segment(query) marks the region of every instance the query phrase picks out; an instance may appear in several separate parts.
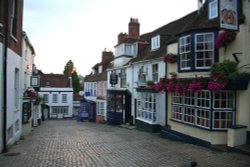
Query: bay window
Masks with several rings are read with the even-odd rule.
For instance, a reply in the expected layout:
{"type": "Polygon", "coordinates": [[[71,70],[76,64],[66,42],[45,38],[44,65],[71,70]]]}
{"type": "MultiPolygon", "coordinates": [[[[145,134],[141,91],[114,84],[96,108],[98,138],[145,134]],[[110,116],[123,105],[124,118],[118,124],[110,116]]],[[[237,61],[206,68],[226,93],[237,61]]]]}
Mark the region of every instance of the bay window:
{"type": "Polygon", "coordinates": [[[189,69],[190,69],[190,61],[191,51],[191,47],[190,34],[189,36],[185,36],[180,38],[179,50],[180,60],[180,67],[182,70],[189,69]]]}
{"type": "Polygon", "coordinates": [[[156,94],[152,93],[144,92],[138,92],[137,109],[137,118],[141,119],[142,120],[146,121],[150,123],[155,123],[157,121],[156,110],[156,94]]]}
{"type": "Polygon", "coordinates": [[[201,33],[195,33],[181,37],[179,39],[179,62],[178,68],[180,72],[189,71],[198,71],[209,70],[211,66],[215,61],[216,55],[214,44],[215,38],[215,33],[213,32],[203,32],[201,33]]]}
{"type": "Polygon", "coordinates": [[[196,34],[195,37],[195,68],[198,69],[206,69],[210,68],[212,64],[214,61],[214,34],[212,33],[204,33],[202,34],[196,34]]]}
{"type": "Polygon", "coordinates": [[[175,93],[172,94],[171,110],[172,120],[192,125],[198,127],[211,130],[224,130],[232,126],[234,118],[235,106],[234,102],[235,94],[231,91],[224,91],[220,94],[215,94],[210,92],[206,90],[202,90],[201,92],[192,94],[189,90],[183,95],[175,93]]]}

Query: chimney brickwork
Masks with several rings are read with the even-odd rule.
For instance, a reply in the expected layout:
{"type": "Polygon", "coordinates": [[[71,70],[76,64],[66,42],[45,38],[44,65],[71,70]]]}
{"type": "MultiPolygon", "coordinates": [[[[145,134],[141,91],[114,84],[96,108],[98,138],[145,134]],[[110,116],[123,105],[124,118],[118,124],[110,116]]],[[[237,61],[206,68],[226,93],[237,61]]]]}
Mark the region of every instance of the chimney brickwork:
{"type": "Polygon", "coordinates": [[[130,21],[128,27],[128,38],[138,39],[140,34],[140,25],[138,21],[138,19],[132,18],[130,18],[130,21]]]}

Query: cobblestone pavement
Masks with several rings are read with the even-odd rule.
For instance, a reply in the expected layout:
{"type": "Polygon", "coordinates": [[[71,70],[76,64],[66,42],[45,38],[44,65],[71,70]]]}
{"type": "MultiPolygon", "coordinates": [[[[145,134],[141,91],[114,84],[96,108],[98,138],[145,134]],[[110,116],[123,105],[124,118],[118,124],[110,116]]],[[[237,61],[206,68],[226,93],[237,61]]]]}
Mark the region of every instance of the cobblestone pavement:
{"type": "Polygon", "coordinates": [[[113,126],[88,122],[78,122],[74,120],[49,120],[41,123],[43,124],[35,129],[25,139],[20,141],[10,149],[7,154],[0,154],[0,167],[78,167],[153,167],[189,167],[191,161],[198,161],[198,167],[250,167],[250,157],[242,154],[223,152],[219,152],[195,145],[163,139],[157,134],[152,134],[139,131],[135,129],[129,129],[113,126]]]}

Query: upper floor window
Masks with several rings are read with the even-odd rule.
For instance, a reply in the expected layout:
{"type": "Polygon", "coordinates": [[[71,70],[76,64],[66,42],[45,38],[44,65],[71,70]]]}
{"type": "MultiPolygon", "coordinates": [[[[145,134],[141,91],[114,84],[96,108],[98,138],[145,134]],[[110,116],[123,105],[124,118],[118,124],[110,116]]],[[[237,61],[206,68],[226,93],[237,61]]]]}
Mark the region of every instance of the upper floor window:
{"type": "Polygon", "coordinates": [[[218,4],[217,0],[211,0],[213,1],[209,2],[209,19],[212,19],[218,17],[218,4]]]}
{"type": "Polygon", "coordinates": [[[198,33],[185,36],[180,38],[179,41],[179,70],[182,71],[188,71],[193,70],[191,71],[200,70],[205,70],[210,69],[211,65],[214,63],[215,59],[214,35],[214,33],[212,32],[207,32],[205,33],[198,33]]]}
{"type": "Polygon", "coordinates": [[[58,101],[58,94],[53,94],[52,98],[52,102],[55,103],[59,102],[58,101]]]}
{"type": "Polygon", "coordinates": [[[160,35],[158,35],[154,37],[151,39],[151,50],[155,50],[159,48],[160,48],[160,35]]]}
{"type": "Polygon", "coordinates": [[[18,6],[17,2],[19,1],[15,0],[12,0],[11,13],[10,17],[11,21],[10,24],[10,28],[11,36],[12,34],[15,38],[17,34],[16,35],[17,25],[17,4],[18,6]]]}
{"type": "Polygon", "coordinates": [[[202,34],[196,34],[195,37],[195,68],[199,69],[206,69],[210,68],[210,67],[214,61],[214,34],[212,33],[204,33],[202,34]]]}
{"type": "Polygon", "coordinates": [[[179,43],[179,47],[180,63],[180,68],[183,70],[190,69],[191,67],[190,61],[191,53],[191,39],[190,35],[182,37],[181,36],[179,43]]]}
{"type": "MultiPolygon", "coordinates": [[[[2,11],[0,13],[0,31],[1,33],[1,29],[3,25],[2,26],[3,18],[3,11],[2,11]]],[[[0,9],[2,10],[3,9],[3,2],[5,1],[0,1],[0,9]]]]}
{"type": "Polygon", "coordinates": [[[146,86],[146,73],[144,69],[144,66],[141,66],[138,73],[138,86],[146,86]]]}
{"type": "Polygon", "coordinates": [[[126,87],[126,73],[125,69],[122,69],[121,72],[121,77],[120,75],[121,81],[121,86],[122,88],[126,87]]]}
{"type": "Polygon", "coordinates": [[[67,94],[62,94],[62,103],[67,103],[67,94]]]}
{"type": "Polygon", "coordinates": [[[153,64],[152,67],[152,78],[154,82],[158,82],[158,64],[153,64]]]}
{"type": "Polygon", "coordinates": [[[118,57],[123,55],[132,56],[136,55],[135,44],[132,44],[125,43],[121,44],[115,47],[115,56],[118,57]]]}

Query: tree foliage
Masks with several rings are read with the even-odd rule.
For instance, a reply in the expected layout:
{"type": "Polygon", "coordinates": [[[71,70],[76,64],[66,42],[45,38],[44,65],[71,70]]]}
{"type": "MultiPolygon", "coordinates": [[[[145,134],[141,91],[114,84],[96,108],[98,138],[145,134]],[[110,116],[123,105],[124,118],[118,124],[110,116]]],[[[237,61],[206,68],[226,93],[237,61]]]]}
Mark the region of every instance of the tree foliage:
{"type": "Polygon", "coordinates": [[[67,77],[72,77],[72,81],[73,91],[75,93],[77,93],[83,89],[80,83],[80,81],[76,68],[75,69],[74,64],[72,60],[69,60],[66,64],[64,68],[63,74],[69,76],[67,77]]]}

